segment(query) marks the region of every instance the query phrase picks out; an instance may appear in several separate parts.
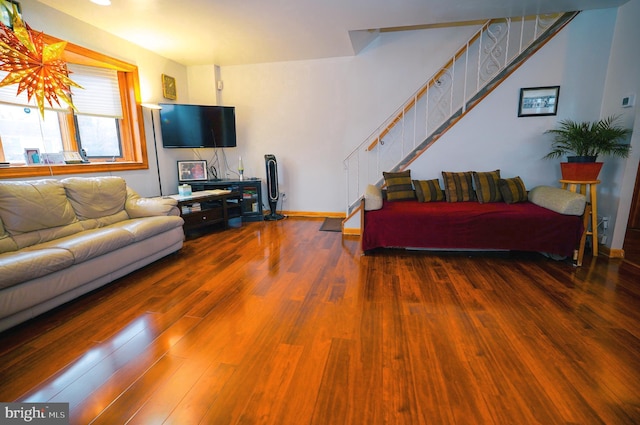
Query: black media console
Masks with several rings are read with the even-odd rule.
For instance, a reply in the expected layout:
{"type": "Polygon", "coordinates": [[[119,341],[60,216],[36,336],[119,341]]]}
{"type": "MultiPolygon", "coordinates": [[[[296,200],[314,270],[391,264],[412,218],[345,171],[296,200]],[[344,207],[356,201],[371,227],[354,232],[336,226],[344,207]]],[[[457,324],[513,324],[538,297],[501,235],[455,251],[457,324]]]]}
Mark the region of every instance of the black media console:
{"type": "Polygon", "coordinates": [[[192,181],[180,182],[180,184],[188,184],[192,187],[192,191],[212,190],[217,189],[230,190],[233,192],[237,192],[241,195],[236,199],[228,198],[227,203],[239,202],[241,207],[241,216],[243,222],[263,221],[264,217],[262,198],[262,180],[258,178],[250,178],[242,180],[229,180],[225,179],[204,181],[192,181]]]}

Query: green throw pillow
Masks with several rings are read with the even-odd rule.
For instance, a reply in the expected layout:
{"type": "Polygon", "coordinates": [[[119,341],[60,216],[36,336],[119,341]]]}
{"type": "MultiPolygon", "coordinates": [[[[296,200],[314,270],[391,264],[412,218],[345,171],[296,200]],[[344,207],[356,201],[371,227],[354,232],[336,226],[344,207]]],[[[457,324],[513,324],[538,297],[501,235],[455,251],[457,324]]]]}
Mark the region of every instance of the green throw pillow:
{"type": "Polygon", "coordinates": [[[457,202],[476,201],[476,196],[473,188],[472,177],[472,172],[443,172],[442,173],[444,184],[446,199],[449,202],[457,202]]]}
{"type": "Polygon", "coordinates": [[[388,201],[408,200],[415,200],[416,198],[415,192],[412,185],[410,170],[408,170],[401,172],[383,172],[383,174],[386,186],[387,198],[388,201]]]}
{"type": "Polygon", "coordinates": [[[506,179],[499,179],[498,184],[499,188],[504,201],[509,204],[514,203],[523,202],[528,200],[528,195],[524,184],[521,178],[518,175],[517,177],[506,179]]]}
{"type": "Polygon", "coordinates": [[[444,194],[440,186],[438,179],[433,179],[431,180],[413,180],[413,185],[414,185],[416,194],[419,202],[425,202],[444,201],[444,194]]]}
{"type": "Polygon", "coordinates": [[[482,203],[489,203],[502,201],[502,196],[499,189],[498,184],[500,177],[500,170],[497,170],[489,172],[473,172],[473,178],[475,186],[475,192],[479,202],[482,203]]]}

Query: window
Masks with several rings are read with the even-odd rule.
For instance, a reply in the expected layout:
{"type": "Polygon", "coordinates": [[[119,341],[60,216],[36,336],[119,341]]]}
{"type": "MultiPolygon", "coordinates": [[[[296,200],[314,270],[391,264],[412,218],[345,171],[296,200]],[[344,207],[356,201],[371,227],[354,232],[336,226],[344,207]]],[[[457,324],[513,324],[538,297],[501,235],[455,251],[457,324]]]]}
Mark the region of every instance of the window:
{"type": "Polygon", "coordinates": [[[58,152],[63,150],[63,145],[57,111],[45,110],[45,117],[43,121],[37,107],[14,105],[0,104],[0,132],[4,154],[4,161],[16,164],[25,163],[24,153],[27,148],[37,148],[41,152],[58,152]]]}
{"type": "Polygon", "coordinates": [[[78,111],[75,115],[75,122],[78,147],[86,152],[89,158],[122,158],[122,153],[119,129],[119,122],[122,118],[122,103],[119,86],[117,71],[107,68],[89,66],[73,64],[68,64],[72,80],[84,88],[73,90],[72,98],[74,105],[78,111]]]}
{"type": "MultiPolygon", "coordinates": [[[[73,102],[78,111],[74,113],[65,103],[55,110],[45,104],[45,119],[41,117],[37,107],[15,97],[16,85],[0,89],[0,160],[11,163],[10,167],[0,168],[0,178],[26,177],[140,169],[148,168],[144,134],[139,97],[138,71],[136,66],[121,61],[68,43],[64,53],[71,75],[71,79],[86,89],[73,91],[73,102]],[[62,151],[78,151],[85,150],[90,160],[89,164],[25,164],[24,150],[35,148],[42,153],[58,153],[62,151]],[[11,89],[9,97],[1,91],[11,89]]],[[[45,43],[61,41],[45,35],[45,43]]]]}
{"type": "Polygon", "coordinates": [[[76,125],[78,130],[79,140],[79,147],[84,150],[89,158],[109,158],[113,159],[122,157],[122,150],[119,136],[118,119],[83,115],[76,115],[76,125]]]}

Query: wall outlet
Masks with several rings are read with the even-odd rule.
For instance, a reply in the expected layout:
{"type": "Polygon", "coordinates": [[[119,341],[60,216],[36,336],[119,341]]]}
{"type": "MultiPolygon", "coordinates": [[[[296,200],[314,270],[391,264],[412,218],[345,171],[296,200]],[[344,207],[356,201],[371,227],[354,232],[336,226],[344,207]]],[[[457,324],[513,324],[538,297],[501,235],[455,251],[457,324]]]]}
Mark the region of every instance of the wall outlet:
{"type": "Polygon", "coordinates": [[[598,238],[600,239],[600,244],[604,244],[603,245],[607,243],[607,235],[602,235],[598,238]]]}
{"type": "Polygon", "coordinates": [[[603,230],[607,230],[609,226],[609,217],[602,217],[602,226],[603,230]]]}
{"type": "Polygon", "coordinates": [[[280,196],[282,200],[286,200],[287,198],[287,194],[285,192],[281,192],[280,195],[280,196]]]}

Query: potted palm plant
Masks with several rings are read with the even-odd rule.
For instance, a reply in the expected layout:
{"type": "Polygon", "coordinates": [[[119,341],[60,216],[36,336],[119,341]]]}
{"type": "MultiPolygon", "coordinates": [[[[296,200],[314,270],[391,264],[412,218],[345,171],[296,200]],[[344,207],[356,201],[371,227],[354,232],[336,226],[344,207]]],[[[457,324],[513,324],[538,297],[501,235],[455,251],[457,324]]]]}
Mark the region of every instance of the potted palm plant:
{"type": "Polygon", "coordinates": [[[566,180],[588,181],[596,180],[602,166],[602,162],[596,162],[598,155],[628,158],[631,148],[628,143],[622,143],[632,130],[621,127],[617,123],[619,116],[611,116],[594,122],[577,122],[569,119],[560,121],[558,127],[544,132],[554,135],[552,149],[544,158],[558,158],[567,155],[567,162],[561,164],[562,178],[566,180]]]}

